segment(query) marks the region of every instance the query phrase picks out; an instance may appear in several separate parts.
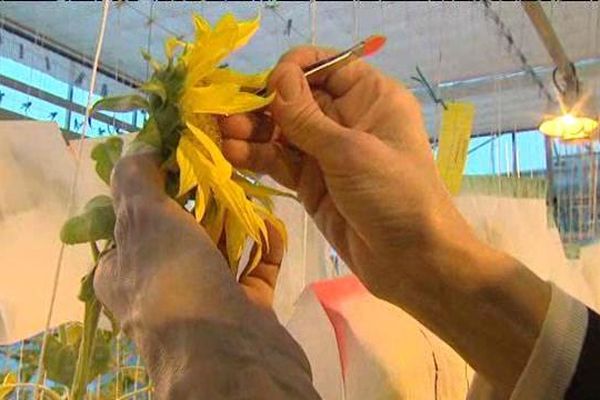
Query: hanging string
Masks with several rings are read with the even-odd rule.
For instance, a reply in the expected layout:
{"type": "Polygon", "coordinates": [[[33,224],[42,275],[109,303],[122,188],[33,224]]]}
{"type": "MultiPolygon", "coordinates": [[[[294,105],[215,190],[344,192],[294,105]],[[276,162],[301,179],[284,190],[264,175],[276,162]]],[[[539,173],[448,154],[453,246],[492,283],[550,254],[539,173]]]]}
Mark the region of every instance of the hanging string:
{"type": "Polygon", "coordinates": [[[352,5],[353,3],[353,20],[352,39],[352,43],[357,43],[359,39],[358,18],[358,13],[359,1],[357,0],[353,0],[352,5]]]}
{"type": "Polygon", "coordinates": [[[382,35],[386,36],[387,34],[386,23],[385,10],[383,0],[379,0],[380,9],[381,25],[381,31],[382,35]]]}
{"type": "Polygon", "coordinates": [[[115,379],[116,379],[115,392],[115,399],[118,399],[120,397],[121,373],[121,354],[122,350],[121,345],[121,332],[119,332],[116,337],[116,370],[117,368],[115,379]]]}
{"type": "MultiPolygon", "coordinates": [[[[79,178],[84,144],[86,137],[88,124],[84,123],[88,121],[92,104],[100,55],[103,44],[111,0],[103,0],[103,6],[102,17],[98,37],[94,61],[92,69],[85,116],[82,132],[81,139],[78,144],[77,155],[74,174],[72,180],[67,204],[68,216],[71,217],[74,213],[76,194],[79,178]]],[[[43,360],[45,355],[54,307],[56,300],[58,285],[61,271],[65,248],[65,244],[61,243],[57,259],[51,295],[50,304],[45,325],[37,370],[38,380],[39,385],[44,375],[43,360]]]]}
{"type": "Polygon", "coordinates": [[[316,0],[310,0],[310,4],[311,26],[311,43],[313,46],[316,45],[317,37],[317,4],[316,0]]]}
{"type": "MultiPolygon", "coordinates": [[[[439,89],[442,81],[442,75],[443,55],[442,51],[443,37],[443,31],[440,27],[444,26],[441,19],[443,17],[442,12],[448,12],[448,7],[441,7],[437,13],[439,19],[440,19],[436,27],[438,29],[437,46],[432,45],[431,48],[435,50],[436,46],[438,50],[437,71],[436,70],[435,84],[436,90],[435,97],[441,100],[442,97],[439,89]]],[[[436,149],[438,148],[440,135],[442,111],[439,107],[435,107],[434,129],[435,135],[433,142],[436,149]]],[[[432,8],[434,3],[428,3],[432,8]]],[[[431,39],[433,42],[433,34],[431,39]]]]}
{"type": "MultiPolygon", "coordinates": [[[[146,47],[146,51],[148,55],[151,55],[152,32],[153,31],[154,19],[154,1],[151,1],[150,8],[150,14],[147,21],[148,21],[148,27],[149,25],[147,43],[146,47]]],[[[147,61],[146,68],[146,80],[148,80],[150,75],[150,61],[147,61]]]]}
{"type": "MultiPolygon", "coordinates": [[[[22,382],[22,375],[23,363],[24,347],[24,343],[23,339],[20,343],[19,358],[19,360],[17,372],[17,380],[18,382],[22,382]]],[[[16,393],[16,400],[20,400],[20,392],[21,392],[20,388],[17,388],[16,393]]]]}
{"type": "Polygon", "coordinates": [[[139,370],[141,365],[141,359],[139,355],[136,355],[135,371],[134,376],[134,385],[133,390],[135,393],[138,389],[138,381],[140,378],[139,374],[139,370]]]}

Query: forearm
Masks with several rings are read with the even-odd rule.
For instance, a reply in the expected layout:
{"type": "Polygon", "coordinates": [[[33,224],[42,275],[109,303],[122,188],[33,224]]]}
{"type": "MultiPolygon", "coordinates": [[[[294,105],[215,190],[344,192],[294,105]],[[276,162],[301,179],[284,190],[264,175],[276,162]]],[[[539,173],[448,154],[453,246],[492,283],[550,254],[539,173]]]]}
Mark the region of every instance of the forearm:
{"type": "Polygon", "coordinates": [[[143,288],[135,291],[132,316],[125,321],[129,332],[137,345],[156,385],[158,397],[162,399],[234,398],[257,399],[313,399],[318,397],[312,386],[309,365],[301,349],[277,320],[272,311],[261,308],[250,302],[234,279],[222,256],[210,247],[204,246],[198,235],[205,235],[199,227],[179,221],[176,214],[169,209],[177,206],[169,202],[142,202],[125,200],[120,203],[129,215],[127,232],[130,254],[134,263],[151,274],[143,288]],[[162,229],[145,229],[145,222],[151,217],[162,229]],[[145,241],[136,240],[143,232],[145,241]]]}
{"type": "Polygon", "coordinates": [[[250,311],[246,321],[232,324],[216,320],[184,320],[137,332],[133,337],[155,383],[157,396],[161,399],[196,399],[200,398],[221,399],[239,398],[252,399],[318,399],[312,385],[309,365],[302,351],[273,316],[264,311],[254,309],[250,311]]]}
{"type": "Polygon", "coordinates": [[[314,399],[319,398],[312,386],[309,364],[300,348],[277,320],[272,311],[261,308],[249,301],[234,278],[225,260],[192,216],[181,211],[180,206],[163,194],[160,174],[156,167],[140,168],[145,159],[136,162],[122,163],[115,174],[114,189],[117,218],[115,233],[117,243],[116,262],[121,267],[112,269],[113,277],[102,279],[106,299],[112,300],[112,309],[120,320],[126,332],[134,341],[155,384],[158,399],[314,399]],[[111,294],[111,286],[117,286],[118,291],[111,294]]]}
{"type": "Polygon", "coordinates": [[[401,290],[393,301],[404,308],[447,342],[476,370],[498,389],[499,393],[510,394],[530,355],[543,323],[550,296],[550,287],[517,261],[476,241],[463,236],[458,240],[441,244],[436,248],[432,248],[424,258],[428,268],[434,272],[425,279],[420,280],[413,290],[401,290]]]}

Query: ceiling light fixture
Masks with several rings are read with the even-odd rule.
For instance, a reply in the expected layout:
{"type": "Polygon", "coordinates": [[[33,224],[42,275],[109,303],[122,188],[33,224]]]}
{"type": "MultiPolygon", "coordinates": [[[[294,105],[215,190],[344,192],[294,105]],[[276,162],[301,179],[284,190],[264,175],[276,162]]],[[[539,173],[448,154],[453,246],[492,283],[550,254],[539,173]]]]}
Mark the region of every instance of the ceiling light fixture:
{"type": "Polygon", "coordinates": [[[556,79],[556,69],[553,75],[554,80],[554,84],[558,92],[559,105],[554,114],[546,116],[538,129],[545,135],[556,138],[566,142],[576,140],[580,140],[594,138],[597,136],[598,122],[598,110],[596,100],[593,94],[587,95],[583,95],[580,89],[580,85],[574,65],[572,67],[572,73],[575,81],[574,85],[566,84],[564,88],[559,85],[556,79]]]}
{"type": "Polygon", "coordinates": [[[563,141],[573,141],[588,140],[597,136],[598,124],[598,109],[593,93],[585,94],[581,87],[575,66],[569,59],[561,43],[543,9],[539,2],[521,2],[522,6],[537,32],[539,37],[556,67],[553,73],[553,81],[557,91],[559,106],[554,114],[545,117],[539,128],[541,132],[550,137],[558,138],[563,141]],[[559,84],[557,78],[559,72],[564,84],[559,84]]]}

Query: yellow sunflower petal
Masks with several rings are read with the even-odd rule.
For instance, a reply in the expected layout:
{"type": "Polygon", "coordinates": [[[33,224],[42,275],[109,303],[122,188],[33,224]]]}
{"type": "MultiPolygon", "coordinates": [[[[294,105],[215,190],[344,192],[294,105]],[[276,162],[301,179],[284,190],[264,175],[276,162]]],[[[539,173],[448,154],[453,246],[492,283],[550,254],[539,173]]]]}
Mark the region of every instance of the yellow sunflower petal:
{"type": "Polygon", "coordinates": [[[183,59],[188,67],[188,73],[186,77],[185,84],[187,88],[194,86],[204,77],[215,70],[220,62],[232,52],[246,44],[258,29],[260,25],[260,14],[253,20],[239,22],[232,13],[228,13],[221,18],[213,30],[208,22],[198,15],[193,16],[196,27],[196,39],[195,43],[189,46],[183,59]]]}
{"type": "MultiPolygon", "coordinates": [[[[246,198],[242,189],[232,181],[222,175],[222,171],[218,171],[218,166],[214,164],[201,152],[196,147],[197,143],[186,133],[181,138],[178,148],[190,161],[194,169],[195,174],[198,180],[204,184],[211,187],[215,195],[215,199],[219,206],[219,212],[224,213],[227,209],[244,224],[244,227],[250,236],[256,241],[260,240],[256,223],[253,219],[251,204],[246,198]]],[[[213,219],[209,219],[205,227],[211,232],[211,236],[220,234],[223,224],[223,215],[216,215],[213,219]]],[[[206,138],[205,142],[209,148],[216,145],[206,138]]]]}
{"type": "Polygon", "coordinates": [[[232,214],[236,216],[243,225],[248,235],[256,242],[261,241],[259,224],[256,220],[256,216],[252,209],[252,204],[245,196],[244,191],[232,181],[227,181],[222,184],[214,187],[215,194],[218,200],[222,202],[232,214]]]}
{"type": "Polygon", "coordinates": [[[165,54],[167,58],[168,59],[172,59],[177,48],[182,46],[182,42],[175,37],[169,37],[165,42],[165,54]]]}
{"type": "Polygon", "coordinates": [[[199,87],[191,89],[186,100],[190,102],[191,112],[224,115],[242,113],[256,110],[266,106],[273,100],[274,94],[266,98],[245,92],[240,92],[240,85],[229,83],[223,83],[221,84],[215,84],[205,87],[199,87]]]}
{"type": "Polygon", "coordinates": [[[195,215],[197,222],[201,222],[204,216],[206,209],[206,205],[208,200],[209,190],[208,186],[205,182],[201,182],[197,188],[195,200],[195,215]]]}
{"type": "Polygon", "coordinates": [[[206,19],[205,19],[200,15],[194,12],[193,17],[194,23],[196,30],[196,41],[202,40],[205,37],[212,32],[211,26],[206,19]]]}
{"type": "Polygon", "coordinates": [[[246,240],[246,233],[244,228],[237,218],[230,213],[228,213],[225,223],[226,241],[227,255],[229,263],[234,272],[237,272],[237,268],[243,251],[246,240]]]}
{"type": "Polygon", "coordinates": [[[270,69],[256,74],[244,74],[229,68],[218,68],[205,77],[205,82],[209,84],[213,84],[232,83],[248,89],[260,89],[266,86],[267,79],[271,71],[270,69]]]}
{"type": "Polygon", "coordinates": [[[196,186],[197,182],[197,178],[194,172],[194,169],[189,159],[186,155],[181,145],[176,149],[176,157],[177,163],[179,167],[179,190],[177,196],[178,198],[188,192],[196,186]]]}
{"type": "MultiPolygon", "coordinates": [[[[230,179],[233,170],[231,165],[224,157],[217,145],[199,128],[187,123],[189,131],[193,136],[194,139],[206,150],[215,166],[217,174],[222,179],[230,179]]],[[[184,134],[183,139],[186,135],[184,134]]]]}
{"type": "Polygon", "coordinates": [[[194,86],[202,79],[216,69],[219,62],[229,54],[229,50],[224,48],[216,49],[196,45],[190,48],[189,54],[187,54],[184,60],[188,68],[184,84],[184,88],[188,89],[194,86]]]}
{"type": "Polygon", "coordinates": [[[234,46],[234,50],[238,49],[243,46],[247,44],[248,42],[257,31],[260,26],[260,13],[253,20],[245,21],[238,23],[238,36],[236,42],[234,46]]]}
{"type": "Polygon", "coordinates": [[[248,264],[246,269],[243,272],[243,274],[247,274],[249,273],[257,267],[260,262],[262,258],[263,252],[262,242],[255,242],[253,253],[251,253],[252,258],[249,260],[249,264],[248,264]]]}
{"type": "Polygon", "coordinates": [[[224,225],[225,209],[218,201],[211,202],[211,207],[207,208],[206,217],[202,220],[207,233],[211,239],[214,243],[218,243],[222,234],[223,229],[224,225]]]}
{"type": "Polygon", "coordinates": [[[227,48],[231,51],[233,51],[235,45],[239,39],[239,30],[240,32],[238,21],[232,13],[225,13],[217,23],[211,36],[211,45],[221,48],[227,48]]]}
{"type": "Polygon", "coordinates": [[[287,232],[286,228],[284,223],[271,212],[261,205],[257,204],[254,204],[255,211],[259,216],[273,225],[273,226],[283,239],[284,246],[287,246],[288,239],[287,232]]]}

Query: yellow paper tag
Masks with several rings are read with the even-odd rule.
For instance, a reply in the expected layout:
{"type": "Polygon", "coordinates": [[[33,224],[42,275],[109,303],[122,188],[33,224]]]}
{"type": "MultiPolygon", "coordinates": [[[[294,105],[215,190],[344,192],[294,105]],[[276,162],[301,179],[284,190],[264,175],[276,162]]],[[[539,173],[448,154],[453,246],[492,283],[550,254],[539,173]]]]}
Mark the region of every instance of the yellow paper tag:
{"type": "Polygon", "coordinates": [[[472,128],[475,109],[473,104],[469,103],[447,103],[447,109],[443,111],[442,117],[437,160],[437,165],[443,180],[451,194],[455,195],[459,193],[466,161],[467,154],[472,128]]]}

